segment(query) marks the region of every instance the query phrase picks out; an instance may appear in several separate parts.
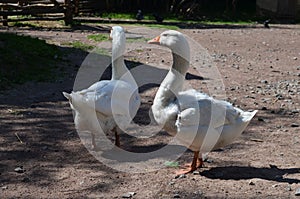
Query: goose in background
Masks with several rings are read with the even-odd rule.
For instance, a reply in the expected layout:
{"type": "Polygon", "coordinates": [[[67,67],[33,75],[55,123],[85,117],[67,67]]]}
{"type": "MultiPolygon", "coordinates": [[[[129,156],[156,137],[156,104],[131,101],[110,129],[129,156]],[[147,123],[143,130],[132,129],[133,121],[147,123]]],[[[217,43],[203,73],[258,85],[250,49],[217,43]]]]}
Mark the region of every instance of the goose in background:
{"type": "Polygon", "coordinates": [[[265,28],[270,28],[269,23],[270,25],[271,19],[268,19],[263,22],[265,28]]]}
{"type": "Polygon", "coordinates": [[[136,15],[136,20],[140,21],[144,19],[144,16],[141,10],[138,10],[137,14],[136,15]]]}
{"type": "Polygon", "coordinates": [[[163,22],[164,18],[165,17],[163,17],[157,13],[153,13],[153,17],[155,18],[156,22],[161,23],[163,22]]]}
{"type": "Polygon", "coordinates": [[[140,105],[140,98],[137,85],[133,77],[127,68],[124,62],[124,56],[126,39],[124,29],[119,26],[113,26],[109,37],[112,39],[112,76],[111,80],[104,80],[96,82],[88,88],[83,90],[69,93],[63,92],[63,94],[69,101],[72,110],[75,112],[74,121],[76,129],[80,132],[87,131],[91,133],[92,137],[92,149],[97,149],[97,145],[95,139],[97,136],[104,135],[112,131],[115,135],[115,145],[119,147],[120,145],[119,134],[131,121],[131,120],[135,115],[140,105]]]}
{"type": "Polygon", "coordinates": [[[228,102],[215,99],[205,94],[192,89],[188,90],[183,90],[183,86],[186,74],[189,67],[190,57],[190,50],[188,42],[182,33],[173,30],[169,30],[162,33],[158,36],[147,43],[162,45],[172,50],[173,64],[158,90],[154,99],[151,109],[153,119],[166,130],[169,134],[174,135],[176,139],[183,145],[190,149],[194,152],[194,157],[191,165],[177,172],[177,174],[182,174],[191,172],[202,166],[203,162],[202,158],[202,154],[225,146],[233,142],[235,138],[241,134],[255,115],[257,111],[249,112],[242,111],[241,109],[234,107],[228,102]]]}

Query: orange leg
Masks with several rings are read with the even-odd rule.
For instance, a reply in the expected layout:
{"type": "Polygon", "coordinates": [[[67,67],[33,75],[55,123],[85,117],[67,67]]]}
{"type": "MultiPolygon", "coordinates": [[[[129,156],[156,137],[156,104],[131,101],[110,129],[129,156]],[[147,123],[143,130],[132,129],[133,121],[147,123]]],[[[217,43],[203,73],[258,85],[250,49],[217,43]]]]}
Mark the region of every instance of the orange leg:
{"type": "Polygon", "coordinates": [[[91,134],[92,138],[92,147],[91,148],[92,150],[96,150],[97,146],[96,148],[95,136],[92,132],[91,134]]]}
{"type": "Polygon", "coordinates": [[[191,165],[185,166],[187,168],[181,169],[175,173],[177,174],[175,175],[178,175],[190,173],[196,170],[197,168],[202,167],[203,164],[202,155],[199,159],[199,151],[195,151],[194,154],[193,160],[191,165]]]}

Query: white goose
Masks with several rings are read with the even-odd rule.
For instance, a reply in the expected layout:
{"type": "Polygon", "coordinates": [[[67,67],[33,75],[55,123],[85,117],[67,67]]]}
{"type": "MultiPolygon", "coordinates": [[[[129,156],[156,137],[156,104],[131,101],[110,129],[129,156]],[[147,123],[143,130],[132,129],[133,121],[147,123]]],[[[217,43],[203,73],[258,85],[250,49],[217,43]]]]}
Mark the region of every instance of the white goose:
{"type": "Polygon", "coordinates": [[[158,44],[170,48],[172,52],[173,64],[158,90],[151,108],[154,119],[158,124],[162,125],[165,130],[171,135],[175,135],[177,140],[182,144],[194,151],[194,157],[191,165],[184,169],[180,170],[177,174],[187,173],[195,170],[203,164],[201,153],[208,152],[232,143],[234,139],[242,133],[256,113],[258,111],[249,112],[245,112],[238,108],[233,107],[229,102],[214,99],[204,94],[192,89],[190,90],[182,91],[186,73],[189,67],[190,51],[188,42],[181,32],[170,30],[162,33],[159,36],[147,42],[151,44],[158,44]]]}
{"type": "Polygon", "coordinates": [[[113,26],[109,37],[112,39],[112,80],[103,80],[95,83],[88,88],[80,91],[74,92],[70,94],[63,92],[63,94],[69,101],[71,107],[75,113],[74,121],[77,131],[89,131],[92,135],[92,148],[97,148],[95,140],[95,136],[112,131],[115,133],[115,145],[119,147],[120,146],[119,135],[122,129],[126,127],[137,112],[140,105],[140,97],[138,93],[137,85],[125,64],[123,55],[125,51],[125,44],[126,42],[125,33],[122,27],[118,26],[113,26]]]}

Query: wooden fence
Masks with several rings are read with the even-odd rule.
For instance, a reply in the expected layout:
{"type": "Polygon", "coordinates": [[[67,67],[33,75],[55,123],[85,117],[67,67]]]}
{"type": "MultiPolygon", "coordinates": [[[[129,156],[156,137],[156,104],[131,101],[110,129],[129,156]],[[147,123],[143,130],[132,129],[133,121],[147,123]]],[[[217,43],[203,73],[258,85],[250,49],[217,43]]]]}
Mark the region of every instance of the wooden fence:
{"type": "Polygon", "coordinates": [[[67,25],[72,23],[73,17],[73,5],[70,0],[0,0],[0,16],[2,16],[2,20],[0,17],[0,22],[2,22],[4,26],[8,26],[8,22],[16,21],[33,20],[59,20],[63,19],[67,25]],[[23,16],[21,18],[17,16],[23,16]]]}
{"type": "Polygon", "coordinates": [[[120,11],[131,12],[136,12],[138,9],[147,10],[150,12],[158,11],[162,13],[167,11],[170,6],[170,2],[175,0],[133,0],[129,1],[123,0],[113,0],[115,1],[107,0],[0,0],[0,24],[2,21],[3,25],[7,26],[9,22],[17,21],[40,20],[64,20],[66,24],[71,24],[74,16],[82,14],[84,15],[95,14],[99,14],[107,12],[116,12],[120,11]]]}

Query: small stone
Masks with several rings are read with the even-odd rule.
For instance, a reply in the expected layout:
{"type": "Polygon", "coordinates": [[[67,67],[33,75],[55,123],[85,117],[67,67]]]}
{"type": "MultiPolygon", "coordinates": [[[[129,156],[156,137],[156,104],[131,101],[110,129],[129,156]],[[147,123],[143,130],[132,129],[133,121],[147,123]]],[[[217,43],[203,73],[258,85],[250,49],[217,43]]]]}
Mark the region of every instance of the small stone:
{"type": "Polygon", "coordinates": [[[173,198],[181,198],[179,194],[174,194],[173,198]]]}
{"type": "Polygon", "coordinates": [[[291,127],[299,127],[299,124],[295,123],[293,123],[292,122],[291,127]]]}
{"type": "Polygon", "coordinates": [[[279,100],[283,100],[283,96],[281,94],[277,94],[275,97],[279,100]]]}
{"type": "Polygon", "coordinates": [[[203,192],[200,190],[198,191],[192,192],[196,195],[203,195],[203,192]]]}
{"type": "Polygon", "coordinates": [[[4,189],[2,190],[8,189],[8,186],[2,186],[1,189],[4,189]]]}
{"type": "Polygon", "coordinates": [[[175,176],[175,179],[179,178],[177,179],[186,178],[186,175],[185,174],[182,174],[175,176]]]}
{"type": "Polygon", "coordinates": [[[293,115],[294,114],[299,113],[299,110],[295,109],[297,110],[292,110],[293,115]]]}
{"type": "Polygon", "coordinates": [[[261,80],[261,83],[267,84],[269,82],[266,80],[261,80]]]}
{"type": "Polygon", "coordinates": [[[295,192],[295,196],[300,196],[300,188],[297,188],[295,192]]]}
{"type": "Polygon", "coordinates": [[[288,191],[292,191],[292,189],[290,185],[288,186],[287,186],[286,190],[288,191]]]}
{"type": "Polygon", "coordinates": [[[198,171],[193,171],[193,175],[199,175],[201,173],[198,171]]]}
{"type": "Polygon", "coordinates": [[[174,185],[176,183],[172,181],[168,184],[170,185],[174,185]]]}
{"type": "Polygon", "coordinates": [[[128,193],[126,193],[122,195],[122,198],[131,198],[132,196],[128,193]]]}
{"type": "Polygon", "coordinates": [[[255,184],[251,179],[249,182],[249,185],[255,185],[255,184]]]}
{"type": "Polygon", "coordinates": [[[271,185],[273,186],[271,187],[275,188],[279,186],[278,184],[271,185]]]}
{"type": "Polygon", "coordinates": [[[25,171],[21,165],[20,167],[16,167],[14,170],[15,172],[20,173],[24,173],[25,171]]]}
{"type": "Polygon", "coordinates": [[[136,194],[135,192],[128,192],[124,194],[123,193],[122,198],[130,198],[136,194]]]}
{"type": "Polygon", "coordinates": [[[297,57],[293,57],[293,60],[297,60],[298,58],[297,57]]]}

